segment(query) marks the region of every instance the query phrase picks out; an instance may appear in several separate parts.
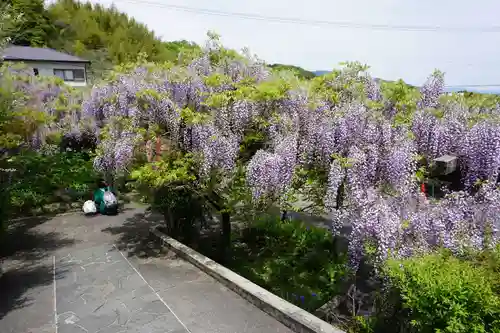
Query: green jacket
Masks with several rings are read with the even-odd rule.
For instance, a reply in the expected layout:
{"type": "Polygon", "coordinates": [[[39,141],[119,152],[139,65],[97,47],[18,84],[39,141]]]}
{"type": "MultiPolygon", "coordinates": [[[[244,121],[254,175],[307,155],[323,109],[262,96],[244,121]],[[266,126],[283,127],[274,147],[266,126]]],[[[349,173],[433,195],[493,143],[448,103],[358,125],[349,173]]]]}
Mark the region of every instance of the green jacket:
{"type": "Polygon", "coordinates": [[[98,209],[101,214],[105,214],[106,213],[106,209],[104,201],[104,193],[107,191],[114,192],[112,188],[108,186],[109,187],[104,188],[100,188],[95,190],[94,193],[94,202],[95,202],[98,209]]]}

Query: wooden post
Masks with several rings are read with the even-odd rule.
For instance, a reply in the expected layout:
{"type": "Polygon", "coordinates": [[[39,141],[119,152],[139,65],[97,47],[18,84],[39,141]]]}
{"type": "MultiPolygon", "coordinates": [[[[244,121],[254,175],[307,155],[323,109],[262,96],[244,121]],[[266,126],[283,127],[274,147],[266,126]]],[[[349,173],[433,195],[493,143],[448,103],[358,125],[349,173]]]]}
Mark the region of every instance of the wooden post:
{"type": "Polygon", "coordinates": [[[161,138],[162,137],[158,136],[156,138],[156,153],[155,151],[156,157],[156,161],[160,161],[161,159],[161,150],[162,146],[161,142],[161,138]]]}
{"type": "Polygon", "coordinates": [[[147,140],[145,144],[146,152],[147,156],[147,160],[150,164],[153,160],[153,153],[152,144],[151,140],[147,140]]]}

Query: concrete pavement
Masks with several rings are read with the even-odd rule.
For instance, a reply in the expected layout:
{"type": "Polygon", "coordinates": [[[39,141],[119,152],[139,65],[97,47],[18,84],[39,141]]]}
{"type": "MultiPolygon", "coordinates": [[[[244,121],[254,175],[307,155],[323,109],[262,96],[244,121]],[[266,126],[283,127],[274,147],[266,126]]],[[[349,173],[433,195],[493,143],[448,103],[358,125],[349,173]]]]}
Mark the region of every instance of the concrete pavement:
{"type": "Polygon", "coordinates": [[[145,222],[143,218],[144,207],[132,206],[118,216],[86,218],[78,214],[56,217],[40,224],[34,223],[26,232],[40,241],[34,242],[38,248],[22,248],[18,251],[13,251],[4,264],[6,272],[0,283],[0,333],[27,333],[36,332],[77,333],[81,332],[108,333],[140,332],[147,333],[216,333],[291,332],[288,328],[226,288],[198,269],[156,245],[148,236],[148,229],[154,222],[145,222]]]}

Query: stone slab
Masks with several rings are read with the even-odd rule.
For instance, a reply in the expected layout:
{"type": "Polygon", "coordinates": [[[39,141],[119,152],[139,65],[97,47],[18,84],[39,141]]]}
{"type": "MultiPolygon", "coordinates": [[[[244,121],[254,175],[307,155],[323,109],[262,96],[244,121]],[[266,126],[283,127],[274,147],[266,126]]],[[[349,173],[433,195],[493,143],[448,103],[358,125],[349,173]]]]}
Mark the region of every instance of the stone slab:
{"type": "Polygon", "coordinates": [[[303,333],[345,333],[330,324],[318,318],[304,310],[286,301],[219,264],[172,238],[167,236],[161,232],[155,227],[150,229],[152,234],[159,238],[165,246],[169,247],[181,257],[191,263],[252,303],[296,332],[303,333]]]}

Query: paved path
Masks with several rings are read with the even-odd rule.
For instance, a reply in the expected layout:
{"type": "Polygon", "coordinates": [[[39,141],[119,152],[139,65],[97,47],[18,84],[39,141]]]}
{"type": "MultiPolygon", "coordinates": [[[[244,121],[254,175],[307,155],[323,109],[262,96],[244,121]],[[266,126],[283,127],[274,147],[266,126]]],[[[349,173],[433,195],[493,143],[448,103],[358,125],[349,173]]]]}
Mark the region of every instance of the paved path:
{"type": "Polygon", "coordinates": [[[9,239],[12,250],[4,264],[6,272],[0,281],[0,333],[119,333],[132,332],[155,333],[215,333],[292,332],[287,328],[190,264],[177,258],[154,244],[153,240],[147,238],[147,227],[153,223],[144,221],[142,207],[132,207],[116,217],[103,217],[85,218],[77,214],[57,217],[47,221],[32,221],[20,225],[20,232],[9,239]]]}

